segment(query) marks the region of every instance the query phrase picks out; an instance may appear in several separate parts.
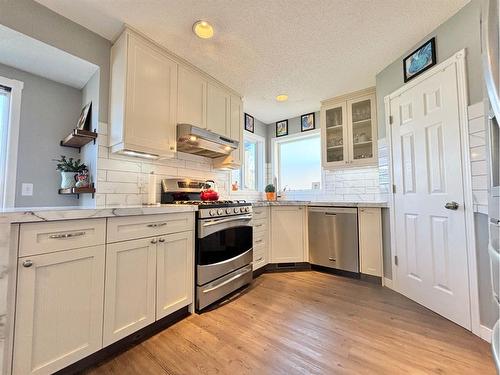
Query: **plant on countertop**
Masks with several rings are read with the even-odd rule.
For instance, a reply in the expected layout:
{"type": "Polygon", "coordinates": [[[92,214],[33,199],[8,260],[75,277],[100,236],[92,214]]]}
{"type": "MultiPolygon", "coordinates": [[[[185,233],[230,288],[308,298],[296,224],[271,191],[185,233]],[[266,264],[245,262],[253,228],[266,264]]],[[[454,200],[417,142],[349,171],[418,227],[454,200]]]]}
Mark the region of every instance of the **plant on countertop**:
{"type": "Polygon", "coordinates": [[[268,184],[265,188],[265,192],[268,193],[275,193],[276,191],[275,186],[272,184],[268,184]]]}
{"type": "Polygon", "coordinates": [[[57,162],[56,170],[63,172],[72,172],[77,173],[87,169],[86,165],[82,163],[80,159],[75,160],[72,158],[67,159],[65,155],[61,155],[61,159],[55,159],[53,160],[57,162]]]}
{"type": "Polygon", "coordinates": [[[272,184],[270,184],[265,187],[265,189],[266,197],[268,201],[272,201],[276,200],[276,189],[274,185],[272,184]]]}

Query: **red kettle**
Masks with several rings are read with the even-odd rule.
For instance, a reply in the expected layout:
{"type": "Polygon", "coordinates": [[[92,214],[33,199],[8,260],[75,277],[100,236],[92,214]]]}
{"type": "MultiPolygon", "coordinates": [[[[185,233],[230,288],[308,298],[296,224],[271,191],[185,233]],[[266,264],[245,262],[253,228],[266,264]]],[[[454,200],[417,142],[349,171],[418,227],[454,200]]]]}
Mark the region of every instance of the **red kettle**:
{"type": "Polygon", "coordinates": [[[214,190],[215,186],[215,181],[211,180],[207,180],[204,188],[201,192],[200,195],[200,199],[203,201],[217,201],[219,198],[219,194],[214,190]],[[211,182],[212,186],[210,184],[211,182]]]}

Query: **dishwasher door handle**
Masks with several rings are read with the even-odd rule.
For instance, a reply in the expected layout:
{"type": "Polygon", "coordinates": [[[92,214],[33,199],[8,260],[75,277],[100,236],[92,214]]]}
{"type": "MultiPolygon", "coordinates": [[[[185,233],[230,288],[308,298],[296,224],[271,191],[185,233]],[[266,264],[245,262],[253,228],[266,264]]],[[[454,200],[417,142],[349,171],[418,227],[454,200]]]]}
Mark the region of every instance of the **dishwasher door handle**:
{"type": "Polygon", "coordinates": [[[338,214],[335,213],[325,212],[325,215],[328,216],[335,216],[338,214]]]}

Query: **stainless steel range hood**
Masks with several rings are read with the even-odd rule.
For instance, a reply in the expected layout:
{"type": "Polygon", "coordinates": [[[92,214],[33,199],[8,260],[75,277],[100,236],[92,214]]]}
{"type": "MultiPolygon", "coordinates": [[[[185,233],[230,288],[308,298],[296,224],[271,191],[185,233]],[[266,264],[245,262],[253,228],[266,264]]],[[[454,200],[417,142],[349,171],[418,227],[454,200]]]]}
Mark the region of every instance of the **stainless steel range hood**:
{"type": "Polygon", "coordinates": [[[177,124],[177,151],[188,153],[211,158],[216,158],[229,155],[230,153],[238,148],[239,142],[226,137],[198,127],[188,124],[177,124]]]}

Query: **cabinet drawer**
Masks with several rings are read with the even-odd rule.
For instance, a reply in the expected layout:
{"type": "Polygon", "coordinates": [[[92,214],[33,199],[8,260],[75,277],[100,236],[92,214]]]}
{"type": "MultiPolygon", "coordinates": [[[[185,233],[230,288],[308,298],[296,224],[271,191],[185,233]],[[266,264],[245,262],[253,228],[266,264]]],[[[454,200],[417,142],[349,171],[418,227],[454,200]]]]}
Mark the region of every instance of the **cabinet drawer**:
{"type": "Polygon", "coordinates": [[[254,233],[253,238],[253,244],[254,248],[256,247],[263,246],[267,246],[267,233],[265,232],[261,233],[254,233]]]}
{"type": "Polygon", "coordinates": [[[258,220],[268,218],[269,208],[267,207],[256,207],[258,208],[253,208],[253,218],[254,220],[258,220]]]}
{"type": "Polygon", "coordinates": [[[264,232],[268,230],[268,219],[266,218],[262,218],[264,219],[257,219],[259,220],[253,219],[252,222],[254,233],[259,232],[264,232]]]}
{"type": "Polygon", "coordinates": [[[110,243],[128,240],[155,236],[194,230],[194,212],[167,214],[139,216],[117,217],[108,219],[107,234],[107,242],[110,243]]]}
{"type": "Polygon", "coordinates": [[[253,248],[253,270],[255,270],[261,267],[267,263],[266,256],[265,246],[258,246],[253,248]]]}
{"type": "Polygon", "coordinates": [[[22,224],[20,228],[19,257],[48,253],[64,250],[100,245],[105,243],[106,226],[105,219],[90,219],[86,220],[76,220],[60,221],[37,223],[30,223],[22,224]]]}

